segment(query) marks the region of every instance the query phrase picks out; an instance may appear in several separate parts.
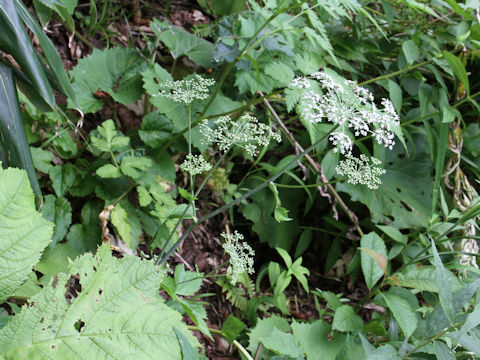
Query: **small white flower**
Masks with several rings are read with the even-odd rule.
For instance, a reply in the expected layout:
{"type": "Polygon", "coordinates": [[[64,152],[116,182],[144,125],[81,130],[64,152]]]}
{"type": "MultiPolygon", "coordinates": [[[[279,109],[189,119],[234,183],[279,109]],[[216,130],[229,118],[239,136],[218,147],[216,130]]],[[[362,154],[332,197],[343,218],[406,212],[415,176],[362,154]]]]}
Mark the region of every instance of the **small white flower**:
{"type": "Polygon", "coordinates": [[[212,165],[205,160],[202,155],[187,154],[185,161],[179,166],[181,170],[189,173],[193,176],[212,170],[212,165]]]}
{"type": "Polygon", "coordinates": [[[209,95],[208,87],[209,87],[215,84],[214,80],[205,78],[197,74],[195,74],[192,80],[168,81],[159,84],[159,93],[152,96],[157,97],[165,97],[177,102],[181,102],[187,105],[196,99],[200,100],[207,99],[209,95]]]}
{"type": "Polygon", "coordinates": [[[214,143],[218,145],[221,151],[228,151],[234,145],[241,147],[246,150],[249,155],[254,156],[258,154],[258,147],[268,145],[271,138],[279,142],[281,141],[281,136],[272,130],[268,125],[261,123],[254,117],[247,114],[242,116],[238,121],[234,121],[227,116],[222,116],[215,121],[215,128],[211,128],[208,124],[208,120],[204,120],[200,127],[200,131],[204,137],[202,141],[205,143],[214,143]]]}
{"type": "Polygon", "coordinates": [[[225,233],[220,234],[226,242],[222,245],[227,254],[230,256],[230,264],[227,270],[227,275],[230,279],[231,283],[235,285],[240,275],[246,271],[250,274],[254,274],[254,268],[253,268],[255,252],[248,243],[240,241],[244,240],[244,236],[236,231],[234,233],[229,235],[225,233]]]}
{"type": "Polygon", "coordinates": [[[347,181],[353,185],[360,184],[365,185],[370,189],[377,189],[379,184],[381,184],[380,176],[384,174],[386,170],[377,166],[381,164],[381,161],[373,157],[369,159],[366,155],[362,154],[357,158],[348,153],[345,160],[342,160],[336,168],[336,172],[340,175],[347,176],[347,181]]]}
{"type": "MultiPolygon", "coordinates": [[[[351,132],[355,137],[372,135],[379,144],[383,145],[387,148],[392,149],[395,143],[392,128],[399,125],[399,118],[390,100],[382,99],[382,110],[376,106],[373,95],[366,89],[349,80],[338,82],[331,76],[323,72],[316,72],[310,76],[319,81],[322,87],[322,93],[317,93],[311,90],[303,92],[300,102],[300,113],[303,119],[312,123],[318,123],[325,120],[339,126],[338,130],[330,136],[330,140],[335,144],[342,153],[351,154],[353,146],[353,141],[348,134],[351,132]]],[[[296,85],[297,88],[304,88],[300,85],[309,80],[298,78],[292,82],[292,86],[296,85]]]]}
{"type": "Polygon", "coordinates": [[[297,77],[293,79],[289,86],[301,89],[308,89],[312,86],[311,85],[309,81],[308,78],[304,77],[297,77]]]}

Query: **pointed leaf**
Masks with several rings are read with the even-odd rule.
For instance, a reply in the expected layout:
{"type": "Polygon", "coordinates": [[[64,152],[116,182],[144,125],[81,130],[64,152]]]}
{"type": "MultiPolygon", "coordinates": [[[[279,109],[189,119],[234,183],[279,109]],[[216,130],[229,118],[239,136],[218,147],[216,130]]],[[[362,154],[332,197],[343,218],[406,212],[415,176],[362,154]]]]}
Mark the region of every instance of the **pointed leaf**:
{"type": "Polygon", "coordinates": [[[372,232],[363,236],[360,243],[362,252],[361,255],[361,266],[364,276],[366,284],[369,289],[372,289],[377,282],[385,273],[387,261],[387,254],[385,245],[383,241],[375,232],[372,232]]]}
{"type": "Polygon", "coordinates": [[[453,324],[455,316],[455,313],[453,305],[453,296],[452,287],[450,282],[445,268],[441,260],[435,245],[435,243],[432,238],[432,249],[434,257],[434,264],[436,269],[437,283],[439,294],[440,303],[450,324],[453,324]]]}
{"type": "Polygon", "coordinates": [[[382,293],[382,296],[393,315],[407,338],[414,332],[418,325],[418,321],[415,313],[408,301],[392,293],[382,293]]]}
{"type": "Polygon", "coordinates": [[[453,71],[455,75],[465,87],[465,89],[467,93],[467,95],[470,95],[470,89],[468,77],[466,72],[465,67],[458,57],[446,51],[443,51],[443,54],[448,63],[453,71]]]}
{"type": "Polygon", "coordinates": [[[0,169],[0,247],[1,251],[0,262],[0,302],[6,300],[27,278],[33,267],[39,260],[42,252],[50,240],[53,230],[53,224],[43,219],[41,215],[35,210],[34,197],[25,171],[11,168],[4,170],[0,169]]]}

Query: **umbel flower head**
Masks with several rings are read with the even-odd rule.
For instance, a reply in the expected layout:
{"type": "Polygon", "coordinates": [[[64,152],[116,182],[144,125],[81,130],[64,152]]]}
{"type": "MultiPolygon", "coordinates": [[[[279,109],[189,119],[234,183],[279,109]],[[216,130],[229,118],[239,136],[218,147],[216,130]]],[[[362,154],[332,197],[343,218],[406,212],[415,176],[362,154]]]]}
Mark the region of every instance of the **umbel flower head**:
{"type": "Polygon", "coordinates": [[[348,182],[354,185],[359,184],[365,185],[370,189],[377,189],[379,184],[381,184],[380,176],[384,174],[386,170],[377,166],[382,162],[372,156],[369,160],[366,155],[362,154],[357,158],[348,153],[345,160],[340,161],[336,168],[336,172],[340,175],[347,176],[347,182],[348,182]]]}
{"type": "Polygon", "coordinates": [[[311,75],[321,86],[322,92],[318,93],[312,90],[308,78],[298,77],[292,81],[291,86],[300,89],[305,89],[300,100],[301,115],[304,120],[314,123],[322,122],[324,119],[340,127],[337,132],[332,133],[329,139],[335,146],[334,151],[339,151],[343,154],[351,154],[353,145],[352,132],[355,137],[371,135],[380,144],[391,150],[395,143],[392,128],[399,125],[399,118],[390,100],[382,98],[383,109],[379,109],[374,101],[373,95],[366,89],[357,85],[353,81],[347,80],[340,82],[335,81],[331,76],[324,72],[317,72],[311,75]]]}
{"type": "Polygon", "coordinates": [[[180,166],[181,170],[189,173],[193,176],[212,170],[212,165],[205,160],[201,154],[199,155],[187,154],[184,162],[180,166]]]}
{"type": "Polygon", "coordinates": [[[200,100],[207,99],[209,95],[208,87],[209,87],[215,84],[215,80],[205,78],[197,74],[195,74],[191,80],[167,81],[160,84],[159,85],[160,90],[158,94],[152,95],[156,97],[165,97],[174,101],[183,103],[187,105],[196,99],[200,100]]]}
{"type": "Polygon", "coordinates": [[[200,126],[200,132],[202,133],[204,143],[216,143],[222,151],[227,151],[234,145],[244,148],[252,157],[258,154],[258,147],[268,145],[271,138],[279,142],[281,141],[281,136],[272,130],[268,125],[261,123],[253,116],[247,114],[240,117],[239,121],[235,121],[226,116],[222,116],[215,121],[215,128],[210,128],[206,118],[200,126]]]}
{"type": "Polygon", "coordinates": [[[232,234],[221,233],[221,235],[225,241],[223,245],[224,250],[230,257],[230,264],[227,270],[227,275],[230,279],[231,283],[235,285],[240,275],[246,271],[250,274],[254,274],[254,270],[253,266],[254,262],[253,258],[255,253],[248,243],[240,241],[244,240],[244,236],[236,231],[232,234]]]}

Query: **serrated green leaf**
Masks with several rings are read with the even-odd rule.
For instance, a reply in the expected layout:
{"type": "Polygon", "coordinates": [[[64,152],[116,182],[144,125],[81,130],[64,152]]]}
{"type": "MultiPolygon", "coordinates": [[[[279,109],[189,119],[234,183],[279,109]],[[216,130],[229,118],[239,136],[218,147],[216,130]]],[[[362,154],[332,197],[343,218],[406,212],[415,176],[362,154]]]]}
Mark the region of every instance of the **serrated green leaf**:
{"type": "Polygon", "coordinates": [[[45,275],[55,275],[59,273],[68,271],[70,260],[74,260],[80,253],[76,250],[68,245],[63,243],[59,243],[53,248],[49,247],[45,250],[39,262],[35,266],[35,270],[40,272],[45,275]]]}
{"type": "Polygon", "coordinates": [[[179,344],[180,344],[182,356],[182,359],[190,359],[195,360],[199,358],[199,356],[198,351],[195,350],[190,343],[182,333],[176,327],[172,327],[178,339],[179,344]]]}
{"type": "Polygon", "coordinates": [[[158,111],[155,111],[150,113],[143,117],[142,122],[141,128],[138,133],[142,141],[147,145],[153,148],[160,146],[166,140],[171,136],[173,128],[171,120],[163,115],[158,111]]]}
{"type": "Polygon", "coordinates": [[[392,293],[382,293],[381,295],[387,304],[388,308],[392,311],[393,315],[407,338],[414,332],[418,325],[418,321],[415,313],[408,301],[392,293]]]}
{"type": "Polygon", "coordinates": [[[121,172],[119,168],[111,164],[106,164],[97,169],[96,172],[97,175],[103,178],[117,178],[121,176],[121,172]]]}
{"type": "Polygon", "coordinates": [[[142,186],[138,186],[137,189],[138,196],[139,198],[139,202],[140,206],[148,206],[153,200],[146,188],[142,186]]]}
{"type": "Polygon", "coordinates": [[[146,67],[146,63],[136,50],[119,47],[101,50],[94,49],[92,53],[86,57],[79,60],[74,69],[70,71],[73,89],[77,95],[77,101],[79,106],[84,113],[89,113],[99,111],[103,106],[103,101],[93,95],[98,91],[102,91],[108,93],[114,100],[126,105],[140,99],[142,92],[142,82],[140,74],[146,67]]]}
{"type": "Polygon", "coordinates": [[[4,170],[0,169],[0,240],[2,252],[0,259],[1,278],[0,285],[0,302],[4,301],[26,280],[33,267],[39,260],[42,252],[49,242],[53,231],[53,224],[43,219],[40,214],[36,211],[33,194],[25,171],[11,168],[4,170]]]}
{"type": "Polygon", "coordinates": [[[180,28],[155,19],[151,22],[150,26],[160,41],[162,41],[170,50],[174,58],[177,58],[184,55],[194,62],[206,68],[210,67],[212,64],[213,52],[215,49],[215,45],[208,41],[191,34],[180,28]]]}
{"type": "Polygon", "coordinates": [[[101,358],[122,359],[130,358],[143,359],[150,359],[153,354],[161,353],[165,358],[180,359],[183,354],[173,327],[177,328],[192,346],[199,346],[197,341],[182,322],[179,314],[165,305],[158,291],[165,272],[150,261],[142,261],[137,257],[114,258],[107,243],[97,250],[96,258],[88,253],[75,261],[67,274],[60,274],[55,283],[47,286],[31,299],[30,305],[23,308],[0,332],[0,355],[7,359],[35,359],[44,358],[44,354],[58,359],[75,359],[80,354],[85,358],[97,359],[101,358]],[[65,289],[71,276],[77,276],[81,289],[70,304],[65,298],[65,289]]]}
{"type": "MultiPolygon", "coordinates": [[[[436,276],[436,272],[435,267],[431,266],[422,266],[420,267],[410,266],[400,273],[398,273],[395,277],[394,283],[398,285],[419,290],[433,292],[438,293],[438,288],[436,276]]],[[[457,278],[454,274],[447,270],[446,271],[448,280],[452,286],[453,290],[458,290],[461,286],[457,278]]]]}
{"type": "Polygon", "coordinates": [[[331,339],[329,339],[329,335],[331,327],[322,320],[316,320],[309,323],[300,323],[293,321],[291,326],[293,331],[293,335],[300,345],[308,360],[334,360],[342,348],[345,341],[345,336],[342,334],[337,334],[331,339]]]}
{"type": "Polygon", "coordinates": [[[259,320],[256,326],[252,330],[249,335],[249,343],[248,350],[252,353],[256,353],[258,345],[262,342],[263,337],[268,336],[273,331],[274,327],[283,332],[290,332],[290,327],[287,320],[281,317],[275,315],[268,318],[259,320]]]}
{"type": "Polygon", "coordinates": [[[362,252],[361,255],[361,265],[365,280],[368,289],[372,289],[377,282],[385,273],[385,269],[387,262],[387,254],[385,245],[383,241],[375,232],[372,232],[363,236],[362,237],[360,244],[362,252]]]}
{"type": "Polygon", "coordinates": [[[30,147],[30,151],[32,156],[33,163],[36,169],[44,173],[48,174],[50,169],[54,166],[51,163],[54,157],[53,153],[49,151],[34,147],[30,147]]]}
{"type": "Polygon", "coordinates": [[[332,324],[332,329],[337,330],[343,332],[351,332],[357,330],[361,330],[363,327],[363,321],[360,316],[356,315],[353,306],[343,305],[336,309],[332,324]]]}
{"type": "Polygon", "coordinates": [[[142,172],[147,170],[153,163],[151,159],[144,157],[125,156],[122,160],[120,167],[122,173],[135,179],[137,179],[142,173],[142,172]]]}
{"type": "Polygon", "coordinates": [[[189,271],[186,271],[184,265],[180,264],[175,267],[174,277],[176,285],[176,294],[178,295],[191,296],[200,289],[203,279],[203,274],[189,271]]]}
{"type": "Polygon", "coordinates": [[[72,164],[68,163],[63,166],[56,166],[52,167],[49,171],[49,175],[52,182],[52,186],[58,198],[65,196],[67,192],[74,182],[76,177],[75,170],[72,164]]]}
{"type": "Polygon", "coordinates": [[[432,238],[432,249],[434,257],[434,262],[436,273],[437,286],[438,288],[440,303],[450,324],[453,324],[455,317],[455,313],[453,305],[453,295],[451,283],[449,281],[446,270],[441,260],[436,247],[435,243],[432,238]]]}
{"type": "Polygon", "coordinates": [[[109,119],[105,121],[101,125],[97,127],[96,132],[92,132],[90,137],[92,144],[99,150],[105,152],[118,151],[129,145],[130,139],[122,134],[116,130],[113,120],[109,119]]]}
{"type": "Polygon", "coordinates": [[[288,65],[279,61],[273,61],[268,64],[265,68],[265,73],[278,81],[280,86],[286,87],[290,84],[293,79],[295,75],[290,65],[288,65]]]}
{"type": "Polygon", "coordinates": [[[274,327],[271,333],[266,336],[262,337],[262,343],[264,347],[277,353],[291,357],[297,358],[303,355],[303,352],[298,343],[292,334],[280,331],[278,328],[274,327]]]}
{"type": "Polygon", "coordinates": [[[243,322],[232,314],[230,314],[225,321],[222,326],[222,332],[225,336],[226,339],[231,343],[234,341],[243,330],[246,326],[244,322],[243,322]]]}
{"type": "Polygon", "coordinates": [[[65,236],[71,224],[72,218],[72,211],[71,206],[69,202],[65,197],[57,198],[53,195],[49,194],[44,199],[44,203],[41,209],[41,213],[44,218],[49,221],[55,224],[52,239],[50,246],[53,247],[59,242],[61,242],[65,236]]]}
{"type": "Polygon", "coordinates": [[[435,354],[437,358],[437,360],[454,360],[456,359],[455,352],[447,346],[444,342],[440,341],[435,341],[433,342],[435,354]]]}

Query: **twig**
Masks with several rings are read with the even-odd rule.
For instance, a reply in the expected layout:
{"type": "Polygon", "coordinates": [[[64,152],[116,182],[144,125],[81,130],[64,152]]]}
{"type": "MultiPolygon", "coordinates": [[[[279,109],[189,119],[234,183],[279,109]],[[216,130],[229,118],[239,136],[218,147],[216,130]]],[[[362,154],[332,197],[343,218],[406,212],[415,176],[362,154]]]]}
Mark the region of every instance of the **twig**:
{"type": "MultiPolygon", "coordinates": [[[[305,157],[319,175],[322,182],[327,183],[325,186],[328,194],[322,186],[318,186],[318,190],[322,196],[327,197],[332,205],[332,210],[336,213],[335,205],[338,204],[344,211],[353,224],[353,226],[362,237],[363,233],[359,225],[358,218],[354,212],[347,207],[347,206],[331,184],[329,184],[323,172],[321,165],[317,162],[307,153],[305,157]],[[331,196],[333,196],[333,201],[331,197],[331,196]]],[[[285,125],[268,100],[264,96],[263,101],[272,114],[275,119],[284,132],[289,138],[294,145],[296,152],[304,153],[303,147],[298,143],[293,135],[285,125]]],[[[263,97],[263,94],[260,90],[258,93],[263,97]]]]}

